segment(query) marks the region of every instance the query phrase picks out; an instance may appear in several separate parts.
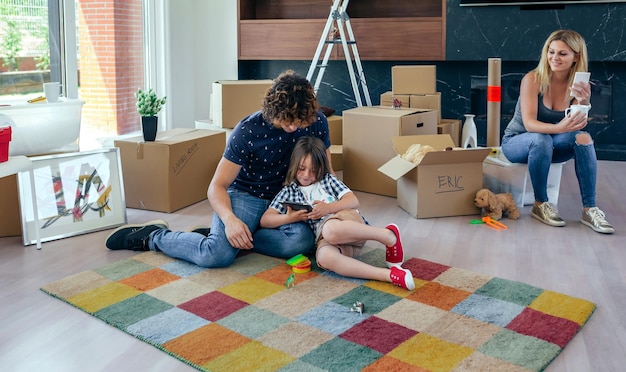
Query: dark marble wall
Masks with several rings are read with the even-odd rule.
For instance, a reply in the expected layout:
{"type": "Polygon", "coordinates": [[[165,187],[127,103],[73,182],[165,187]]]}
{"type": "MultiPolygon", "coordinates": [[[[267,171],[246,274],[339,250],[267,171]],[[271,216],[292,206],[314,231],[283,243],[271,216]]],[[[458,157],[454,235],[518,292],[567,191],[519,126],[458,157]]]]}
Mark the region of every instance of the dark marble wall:
{"type": "MultiPolygon", "coordinates": [[[[608,118],[601,120],[591,120],[588,129],[594,137],[599,159],[626,160],[626,112],[622,112],[623,100],[626,95],[626,3],[565,5],[552,9],[524,10],[517,6],[459,7],[459,0],[449,0],[447,6],[447,36],[446,61],[384,61],[363,61],[363,68],[372,103],[376,105],[380,103],[379,95],[391,89],[391,67],[400,64],[433,64],[437,66],[437,89],[442,95],[442,117],[447,118],[462,119],[465,113],[486,110],[486,103],[472,86],[473,82],[486,78],[488,69],[487,60],[491,57],[502,58],[502,78],[512,92],[503,92],[502,117],[501,130],[506,126],[512,109],[511,104],[503,102],[506,95],[515,96],[516,82],[526,72],[535,67],[544,41],[553,30],[567,28],[577,30],[587,40],[593,81],[605,88],[600,95],[594,91],[592,107],[601,107],[609,112],[608,118]]],[[[356,107],[355,99],[345,61],[331,61],[317,95],[322,105],[333,108],[340,114],[344,110],[356,107]]],[[[310,61],[239,61],[239,79],[273,78],[286,69],[292,69],[305,76],[310,66],[310,61]]],[[[476,121],[479,133],[479,144],[484,145],[486,141],[486,118],[478,116],[476,121]]]]}
{"type": "Polygon", "coordinates": [[[571,4],[547,6],[543,9],[525,9],[515,6],[459,7],[459,0],[448,0],[447,5],[446,60],[485,60],[490,57],[499,57],[506,61],[535,61],[539,59],[543,42],[552,31],[559,29],[571,29],[577,31],[586,39],[590,61],[626,61],[626,40],[624,33],[626,22],[626,3],[571,4]]]}

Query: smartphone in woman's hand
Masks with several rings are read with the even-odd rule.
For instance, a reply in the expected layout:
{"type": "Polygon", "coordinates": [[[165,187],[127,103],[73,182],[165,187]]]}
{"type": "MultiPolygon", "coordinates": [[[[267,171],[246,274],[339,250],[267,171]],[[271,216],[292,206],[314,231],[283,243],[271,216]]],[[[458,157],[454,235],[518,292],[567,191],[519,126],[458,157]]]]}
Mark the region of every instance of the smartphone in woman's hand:
{"type": "MultiPolygon", "coordinates": [[[[576,72],[574,78],[574,80],[572,86],[573,88],[573,85],[579,82],[582,82],[589,83],[590,77],[590,72],[576,72]]],[[[570,88],[570,97],[574,97],[572,90],[570,88]]]]}

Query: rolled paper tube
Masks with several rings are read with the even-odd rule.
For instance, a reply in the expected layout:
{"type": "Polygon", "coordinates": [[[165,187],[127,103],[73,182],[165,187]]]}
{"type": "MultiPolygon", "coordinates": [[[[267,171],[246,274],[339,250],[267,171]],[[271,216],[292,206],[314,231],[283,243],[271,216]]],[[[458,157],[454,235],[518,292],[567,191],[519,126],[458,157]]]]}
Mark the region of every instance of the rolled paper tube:
{"type": "Polygon", "coordinates": [[[487,95],[487,147],[496,147],[500,146],[500,129],[501,107],[501,58],[488,58],[488,72],[487,95]]]}

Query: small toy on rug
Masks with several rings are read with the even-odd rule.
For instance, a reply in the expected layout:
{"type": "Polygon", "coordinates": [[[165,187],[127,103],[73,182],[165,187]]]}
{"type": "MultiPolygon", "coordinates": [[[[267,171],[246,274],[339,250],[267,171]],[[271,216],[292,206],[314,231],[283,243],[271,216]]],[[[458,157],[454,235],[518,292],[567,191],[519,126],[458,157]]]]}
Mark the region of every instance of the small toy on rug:
{"type": "Polygon", "coordinates": [[[292,271],[297,274],[309,272],[312,264],[310,260],[305,256],[301,254],[299,254],[291,258],[286,261],[287,264],[292,267],[292,271]]]}
{"type": "Polygon", "coordinates": [[[285,283],[285,285],[287,289],[291,288],[295,286],[295,275],[293,272],[287,279],[285,283]]]}
{"type": "Polygon", "coordinates": [[[286,261],[286,264],[293,267],[294,266],[302,263],[308,260],[308,258],[302,254],[299,254],[291,258],[286,261]]]}
{"type": "Polygon", "coordinates": [[[412,144],[407,150],[401,157],[406,160],[414,163],[415,164],[419,164],[427,152],[432,152],[437,150],[430,145],[412,144]]]}
{"type": "Polygon", "coordinates": [[[482,208],[482,215],[487,216],[495,220],[500,220],[505,214],[510,219],[515,220],[520,217],[520,213],[511,193],[500,193],[496,194],[488,189],[480,189],[476,194],[474,202],[475,206],[482,208]]]}
{"type": "Polygon", "coordinates": [[[363,315],[365,308],[363,303],[359,301],[356,301],[353,305],[350,311],[355,312],[359,312],[359,314],[363,315]]]}

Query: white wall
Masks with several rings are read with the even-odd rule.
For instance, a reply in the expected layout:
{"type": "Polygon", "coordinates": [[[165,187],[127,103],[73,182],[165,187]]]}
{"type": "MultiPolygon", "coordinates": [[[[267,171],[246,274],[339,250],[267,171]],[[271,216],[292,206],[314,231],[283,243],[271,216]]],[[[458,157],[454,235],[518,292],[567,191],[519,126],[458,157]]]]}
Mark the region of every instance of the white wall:
{"type": "Polygon", "coordinates": [[[234,80],[238,79],[237,56],[237,2],[232,0],[166,0],[165,10],[169,13],[163,20],[168,23],[163,29],[166,39],[164,43],[165,51],[164,73],[159,75],[164,78],[168,99],[167,128],[194,128],[196,120],[208,119],[212,81],[220,80],[234,80]]]}

